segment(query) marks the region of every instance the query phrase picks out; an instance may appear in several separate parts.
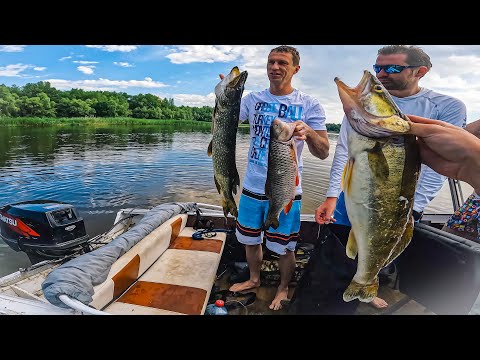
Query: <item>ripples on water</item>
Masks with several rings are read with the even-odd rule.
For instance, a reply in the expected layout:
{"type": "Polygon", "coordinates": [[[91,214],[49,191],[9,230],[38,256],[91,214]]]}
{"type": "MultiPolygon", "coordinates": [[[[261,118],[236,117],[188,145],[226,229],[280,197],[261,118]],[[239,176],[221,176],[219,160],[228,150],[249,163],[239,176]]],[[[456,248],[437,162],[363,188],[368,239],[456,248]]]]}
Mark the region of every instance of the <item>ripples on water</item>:
{"type": "MultiPolygon", "coordinates": [[[[151,207],[165,202],[178,201],[193,201],[220,204],[220,198],[214,186],[212,160],[207,155],[207,148],[211,138],[210,129],[189,129],[146,126],[138,127],[117,126],[100,128],[70,127],[40,128],[2,128],[0,132],[0,205],[21,201],[37,199],[51,199],[73,204],[84,218],[88,234],[92,236],[108,230],[113,223],[117,211],[122,208],[141,207],[151,207]]],[[[323,161],[312,156],[306,145],[303,152],[304,170],[302,178],[304,191],[302,213],[312,213],[325,198],[337,135],[330,135],[331,149],[328,159],[323,161]]],[[[0,241],[0,276],[29,264],[26,255],[9,250],[8,246],[0,241]]],[[[240,131],[237,138],[237,166],[241,180],[245,173],[249,141],[249,134],[245,131],[240,131]]],[[[451,213],[450,195],[446,187],[428,209],[432,212],[451,213]]],[[[236,198],[238,204],[239,193],[236,198]]]]}

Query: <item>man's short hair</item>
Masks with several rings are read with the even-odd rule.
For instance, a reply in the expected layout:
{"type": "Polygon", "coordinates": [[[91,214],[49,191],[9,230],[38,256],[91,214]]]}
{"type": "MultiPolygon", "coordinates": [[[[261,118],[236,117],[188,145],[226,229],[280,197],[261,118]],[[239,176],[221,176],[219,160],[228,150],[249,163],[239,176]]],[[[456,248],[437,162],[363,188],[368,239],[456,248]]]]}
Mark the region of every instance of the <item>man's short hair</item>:
{"type": "Polygon", "coordinates": [[[417,66],[425,66],[429,69],[433,66],[431,62],[430,57],[420,47],[413,45],[390,45],[382,47],[378,51],[378,55],[407,54],[406,61],[408,65],[417,66]]]}
{"type": "Polygon", "coordinates": [[[287,53],[291,53],[292,54],[293,64],[295,66],[299,65],[300,61],[300,55],[298,51],[295,47],[285,45],[281,45],[271,50],[270,53],[275,52],[287,53]]]}

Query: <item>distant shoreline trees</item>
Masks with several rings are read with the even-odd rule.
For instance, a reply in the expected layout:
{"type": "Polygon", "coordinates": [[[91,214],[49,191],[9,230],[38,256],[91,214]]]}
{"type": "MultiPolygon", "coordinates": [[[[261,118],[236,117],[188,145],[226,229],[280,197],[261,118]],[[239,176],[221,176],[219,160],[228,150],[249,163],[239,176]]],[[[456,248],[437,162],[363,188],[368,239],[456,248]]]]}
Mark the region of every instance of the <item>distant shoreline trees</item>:
{"type": "MultiPolygon", "coordinates": [[[[175,106],[173,99],[161,98],[152,94],[144,94],[130,95],[124,92],[102,91],[88,91],[80,89],[74,89],[62,91],[55,88],[48,82],[41,81],[36,83],[29,83],[21,87],[0,85],[0,118],[20,118],[25,117],[48,118],[77,118],[81,117],[104,118],[128,117],[142,119],[177,120],[187,120],[211,122],[213,108],[208,106],[197,107],[183,106],[175,106]]],[[[327,132],[339,132],[340,124],[327,124],[327,132]]]]}

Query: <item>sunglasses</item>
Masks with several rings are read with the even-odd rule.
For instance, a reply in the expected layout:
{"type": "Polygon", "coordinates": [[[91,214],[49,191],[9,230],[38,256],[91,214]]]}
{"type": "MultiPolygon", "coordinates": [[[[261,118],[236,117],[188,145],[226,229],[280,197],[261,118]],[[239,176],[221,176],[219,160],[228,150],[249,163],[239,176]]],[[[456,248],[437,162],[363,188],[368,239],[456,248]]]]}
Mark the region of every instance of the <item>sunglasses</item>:
{"type": "Polygon", "coordinates": [[[418,67],[421,65],[415,66],[411,66],[393,65],[375,65],[377,64],[373,65],[373,69],[377,75],[382,69],[388,74],[393,74],[402,72],[404,69],[409,68],[413,68],[418,67]]]}

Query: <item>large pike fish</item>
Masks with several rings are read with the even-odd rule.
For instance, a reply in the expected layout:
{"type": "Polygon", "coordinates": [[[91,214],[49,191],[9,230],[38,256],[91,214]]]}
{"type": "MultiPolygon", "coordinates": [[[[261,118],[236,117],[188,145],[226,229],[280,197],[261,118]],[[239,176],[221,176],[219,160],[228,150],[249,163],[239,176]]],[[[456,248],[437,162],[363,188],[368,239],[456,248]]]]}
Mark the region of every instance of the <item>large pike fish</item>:
{"type": "Polygon", "coordinates": [[[413,235],[413,219],[412,215],[415,189],[420,168],[420,159],[415,136],[407,133],[410,129],[410,121],[398,108],[391,96],[377,78],[365,70],[362,79],[355,88],[350,88],[337,78],[335,80],[346,117],[353,129],[348,136],[348,153],[349,159],[345,168],[342,183],[348,216],[352,225],[346,249],[347,256],[353,259],[358,255],[358,264],[356,273],[343,295],[343,299],[348,302],[357,298],[363,302],[370,302],[377,294],[379,284],[378,273],[400,255],[410,242],[413,235]]]}
{"type": "Polygon", "coordinates": [[[265,194],[269,200],[269,210],[263,228],[266,231],[270,226],[277,230],[279,224],[279,217],[282,210],[287,214],[291,209],[295,195],[296,187],[299,183],[298,168],[295,139],[293,137],[295,127],[294,123],[287,123],[275,118],[272,123],[270,129],[270,135],[267,177],[265,185],[265,194]]]}
{"type": "Polygon", "coordinates": [[[215,107],[212,116],[212,131],[213,137],[208,147],[208,156],[212,157],[215,185],[222,199],[222,205],[225,217],[230,213],[237,218],[238,210],[233,195],[237,193],[237,188],[240,184],[239,176],[236,165],[236,137],[239,119],[240,105],[245,83],[248,75],[247,71],[240,72],[236,66],[215,86],[215,107]]]}

